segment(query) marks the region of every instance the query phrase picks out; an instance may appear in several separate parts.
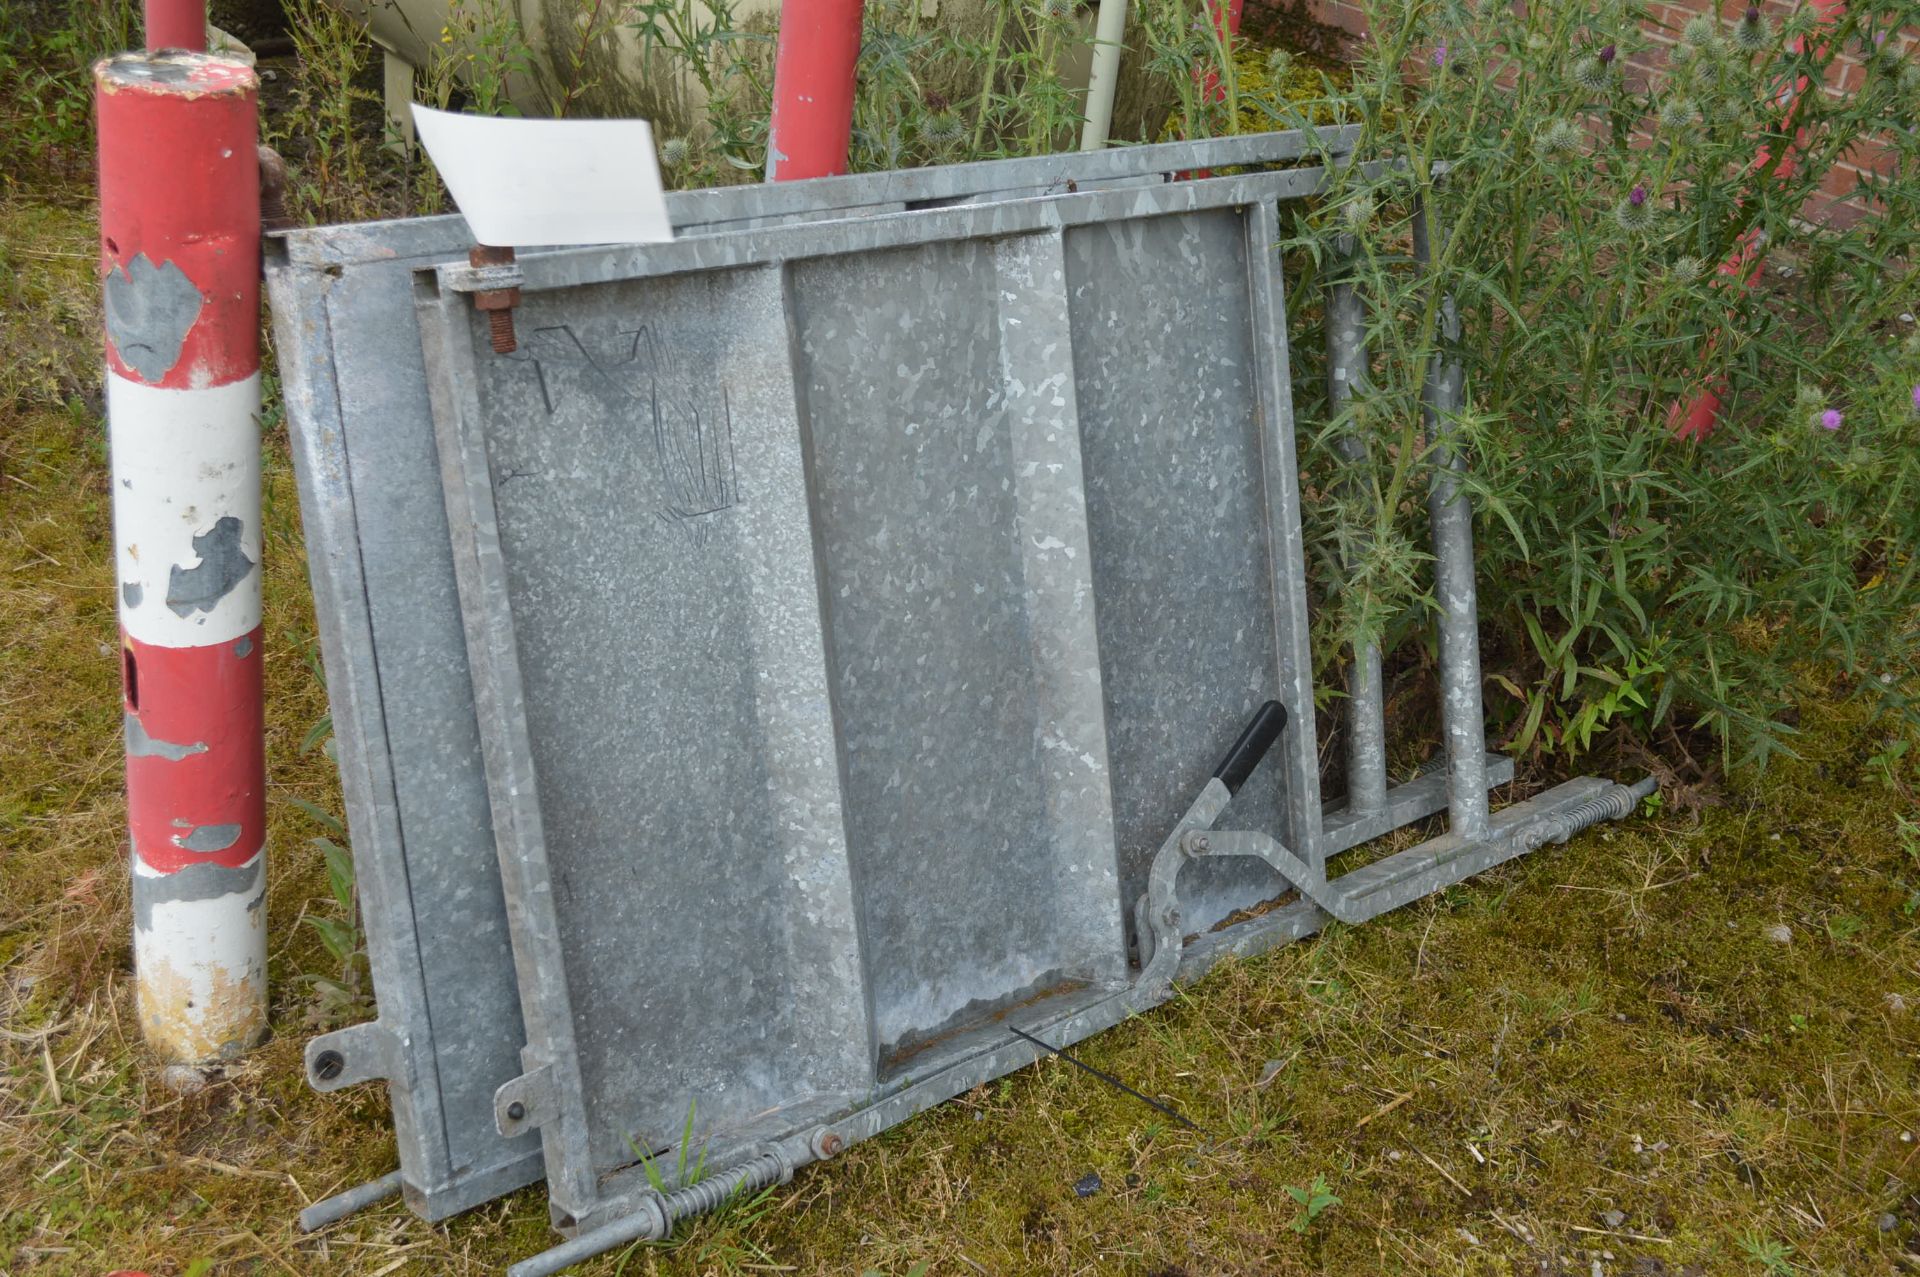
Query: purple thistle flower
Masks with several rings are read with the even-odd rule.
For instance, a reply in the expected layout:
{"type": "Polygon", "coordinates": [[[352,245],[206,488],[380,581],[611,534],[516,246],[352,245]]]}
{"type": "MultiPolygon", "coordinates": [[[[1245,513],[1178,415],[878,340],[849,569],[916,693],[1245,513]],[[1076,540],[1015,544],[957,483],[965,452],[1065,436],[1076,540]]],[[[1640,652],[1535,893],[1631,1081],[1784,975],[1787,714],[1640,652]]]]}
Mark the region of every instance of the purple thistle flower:
{"type": "Polygon", "coordinates": [[[1828,408],[1819,415],[1819,424],[1828,431],[1836,431],[1842,427],[1844,419],[1843,415],[1838,409],[1828,408]]]}
{"type": "Polygon", "coordinates": [[[1448,53],[1448,44],[1443,40],[1434,49],[1432,53],[1432,64],[1437,69],[1445,65],[1448,53]]]}
{"type": "Polygon", "coordinates": [[[1912,392],[1912,403],[1916,413],[1920,413],[1920,382],[1914,385],[1912,392]]]}
{"type": "Polygon", "coordinates": [[[1600,49],[1597,55],[1602,65],[1609,65],[1615,58],[1617,54],[1616,45],[1609,44],[1600,49]]]}
{"type": "Polygon", "coordinates": [[[1631,205],[1638,209],[1644,204],[1647,197],[1647,193],[1644,184],[1637,184],[1632,190],[1628,198],[1631,205]]]}
{"type": "Polygon", "coordinates": [[[1761,13],[1760,8],[1756,5],[1749,5],[1744,13],[1745,21],[1749,24],[1756,24],[1760,21],[1761,13]]]}

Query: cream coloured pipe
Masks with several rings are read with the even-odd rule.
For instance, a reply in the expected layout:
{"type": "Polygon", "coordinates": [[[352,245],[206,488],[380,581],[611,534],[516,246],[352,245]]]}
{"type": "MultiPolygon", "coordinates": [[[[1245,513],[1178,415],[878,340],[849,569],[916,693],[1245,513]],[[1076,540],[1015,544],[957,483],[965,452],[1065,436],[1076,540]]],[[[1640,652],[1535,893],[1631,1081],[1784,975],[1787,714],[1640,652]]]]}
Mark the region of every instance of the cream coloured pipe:
{"type": "Polygon", "coordinates": [[[1100,150],[1106,146],[1109,137],[1126,22],[1127,0],[1100,0],[1096,23],[1095,40],[1086,103],[1087,108],[1080,147],[1082,151],[1100,150]]]}

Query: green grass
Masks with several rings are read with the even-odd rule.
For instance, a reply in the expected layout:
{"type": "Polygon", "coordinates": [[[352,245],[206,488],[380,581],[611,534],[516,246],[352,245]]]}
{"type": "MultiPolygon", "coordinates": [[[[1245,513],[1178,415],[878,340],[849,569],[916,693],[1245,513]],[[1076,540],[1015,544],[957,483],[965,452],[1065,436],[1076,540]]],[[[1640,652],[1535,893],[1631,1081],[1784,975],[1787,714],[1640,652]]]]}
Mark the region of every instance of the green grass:
{"type": "MultiPolygon", "coordinates": [[[[1906,908],[1920,882],[1920,843],[1897,823],[1913,810],[1914,765],[1824,686],[1806,683],[1798,756],[1728,794],[1726,806],[1599,830],[1383,919],[1226,968],[1167,1006],[1083,1045],[1086,1060],[1173,1104],[1211,1134],[1187,1132],[1056,1060],[982,1088],[660,1244],[584,1265],[581,1273],[1261,1273],[1582,1273],[1857,1273],[1920,1267],[1919,1098],[1920,939],[1906,908]],[[1298,1230],[1305,1204],[1293,1189],[1331,1199],[1298,1230]],[[1071,1185],[1092,1170],[1104,1186],[1083,1200],[1071,1185]]],[[[391,1203],[309,1238],[292,1230],[302,1204],[393,1168],[393,1141],[379,1088],[319,1097],[301,1081],[300,1047],[323,1010],[305,975],[332,973],[306,914],[334,910],[308,804],[338,812],[337,784],[325,756],[298,748],[326,706],[303,654],[314,630],[284,435],[268,425],[266,583],[273,1041],[197,1094],[174,1095],[140,1045],[131,1005],[109,530],[96,352],[91,217],[82,207],[13,201],[0,214],[0,814],[0,1274],[96,1274],[118,1266],[181,1273],[465,1274],[491,1272],[550,1243],[543,1192],[533,1188],[433,1228],[391,1203]]]]}

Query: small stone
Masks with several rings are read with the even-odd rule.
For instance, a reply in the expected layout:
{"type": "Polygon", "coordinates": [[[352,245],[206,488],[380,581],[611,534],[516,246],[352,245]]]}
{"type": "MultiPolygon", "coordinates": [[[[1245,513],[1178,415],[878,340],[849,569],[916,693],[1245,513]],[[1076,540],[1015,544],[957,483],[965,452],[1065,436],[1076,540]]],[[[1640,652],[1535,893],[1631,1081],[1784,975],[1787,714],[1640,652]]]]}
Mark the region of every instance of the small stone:
{"type": "Polygon", "coordinates": [[[1878,1217],[1877,1224],[1878,1230],[1883,1233],[1892,1232],[1898,1227],[1899,1221],[1897,1216],[1891,1213],[1886,1213],[1878,1217]]]}
{"type": "Polygon", "coordinates": [[[1763,933],[1769,941],[1783,945],[1792,943],[1793,937],[1792,929],[1787,924],[1779,923],[1766,928],[1763,933]]]}
{"type": "Polygon", "coordinates": [[[1387,1156],[1390,1161],[1397,1162],[1403,1160],[1404,1154],[1400,1151],[1396,1149],[1387,1151],[1387,1156]]]}
{"type": "Polygon", "coordinates": [[[209,1082],[208,1074],[193,1065],[173,1064],[162,1069],[160,1079],[163,1086],[173,1093],[184,1096],[196,1094],[204,1090],[209,1082]]]}
{"type": "Polygon", "coordinates": [[[1458,1235],[1470,1245],[1476,1247],[1482,1244],[1478,1238],[1471,1232],[1463,1227],[1456,1229],[1458,1235]]]}
{"type": "Polygon", "coordinates": [[[1101,1179],[1097,1172],[1090,1172],[1073,1183],[1073,1190],[1076,1196],[1083,1199],[1088,1198],[1098,1193],[1103,1185],[1101,1179]]]}
{"type": "Polygon", "coordinates": [[[1619,1229],[1626,1221],[1626,1214],[1616,1209],[1605,1211],[1600,1217],[1605,1226],[1610,1229],[1619,1229]]]}
{"type": "Polygon", "coordinates": [[[1264,1065],[1256,1083],[1256,1087],[1265,1087],[1284,1069],[1284,1062],[1279,1060],[1267,1060],[1264,1065]]]}
{"type": "Polygon", "coordinates": [[[1907,1009],[1907,1003],[1904,997],[1896,992],[1889,992],[1884,995],[1883,1001],[1888,1010],[1895,1014],[1904,1014],[1907,1009]]]}

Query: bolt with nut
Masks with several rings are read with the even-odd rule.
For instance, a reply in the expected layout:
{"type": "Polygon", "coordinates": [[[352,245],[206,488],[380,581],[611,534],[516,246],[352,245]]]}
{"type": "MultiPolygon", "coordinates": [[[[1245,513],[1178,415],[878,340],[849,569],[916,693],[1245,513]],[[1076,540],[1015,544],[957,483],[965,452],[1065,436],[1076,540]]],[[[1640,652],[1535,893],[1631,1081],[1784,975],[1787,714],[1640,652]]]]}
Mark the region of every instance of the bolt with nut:
{"type": "MultiPolygon", "coordinates": [[[[479,290],[472,295],[475,308],[488,313],[491,346],[496,354],[512,354],[517,348],[512,311],[521,301],[521,289],[513,288],[479,290]]],[[[469,265],[476,269],[511,266],[515,261],[515,249],[476,244],[469,251],[469,265]]]]}

